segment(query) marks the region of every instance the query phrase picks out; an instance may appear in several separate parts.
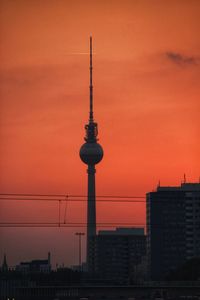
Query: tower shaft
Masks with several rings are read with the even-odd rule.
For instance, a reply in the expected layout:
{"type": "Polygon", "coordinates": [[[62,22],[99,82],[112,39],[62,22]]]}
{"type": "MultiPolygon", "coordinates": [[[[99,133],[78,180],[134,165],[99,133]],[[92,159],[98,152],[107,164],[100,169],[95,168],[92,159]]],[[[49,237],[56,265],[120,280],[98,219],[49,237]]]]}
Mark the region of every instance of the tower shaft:
{"type": "Polygon", "coordinates": [[[96,232],[96,202],[95,181],[95,175],[96,171],[94,165],[88,165],[87,174],[88,172],[88,195],[87,216],[87,263],[90,271],[92,271],[94,264],[94,247],[96,232]]]}
{"type": "Polygon", "coordinates": [[[87,174],[88,172],[88,208],[87,212],[88,212],[87,218],[88,230],[87,228],[88,236],[95,236],[96,234],[96,202],[95,181],[95,176],[96,170],[94,165],[88,165],[87,174]]]}

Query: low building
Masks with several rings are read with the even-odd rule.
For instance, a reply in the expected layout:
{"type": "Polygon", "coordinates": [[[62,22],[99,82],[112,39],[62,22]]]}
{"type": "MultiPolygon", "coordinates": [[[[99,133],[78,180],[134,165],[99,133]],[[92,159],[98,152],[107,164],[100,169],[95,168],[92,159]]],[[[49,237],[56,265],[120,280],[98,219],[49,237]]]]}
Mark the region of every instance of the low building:
{"type": "Polygon", "coordinates": [[[48,259],[40,260],[33,260],[29,262],[22,262],[18,265],[16,267],[16,271],[24,273],[50,273],[51,271],[51,260],[50,253],[48,253],[48,259]]]}
{"type": "Polygon", "coordinates": [[[146,238],[143,228],[118,228],[115,230],[110,230],[100,231],[96,237],[95,250],[95,270],[98,275],[105,280],[112,281],[110,282],[120,284],[132,283],[136,282],[137,274],[139,268],[141,271],[140,265],[143,261],[142,259],[146,254],[146,238]]]}

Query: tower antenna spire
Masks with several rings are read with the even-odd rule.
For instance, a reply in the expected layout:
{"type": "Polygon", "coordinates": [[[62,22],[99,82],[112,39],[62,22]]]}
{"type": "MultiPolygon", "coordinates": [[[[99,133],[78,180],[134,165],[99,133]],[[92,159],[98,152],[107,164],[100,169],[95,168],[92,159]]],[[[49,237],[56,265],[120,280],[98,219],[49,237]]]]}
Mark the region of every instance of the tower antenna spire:
{"type": "Polygon", "coordinates": [[[89,86],[90,90],[90,109],[89,118],[89,122],[93,122],[93,83],[92,78],[93,72],[92,74],[93,69],[92,62],[92,36],[90,36],[90,88],[89,86]]]}

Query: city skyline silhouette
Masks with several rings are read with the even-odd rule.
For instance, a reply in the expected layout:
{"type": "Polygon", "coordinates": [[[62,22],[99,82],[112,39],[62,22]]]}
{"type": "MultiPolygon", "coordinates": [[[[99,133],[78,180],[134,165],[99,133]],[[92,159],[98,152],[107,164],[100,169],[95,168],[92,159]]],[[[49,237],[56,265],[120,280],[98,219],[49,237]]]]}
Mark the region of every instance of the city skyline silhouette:
{"type": "MultiPolygon", "coordinates": [[[[106,155],[98,167],[97,195],[134,196],[142,196],[156,188],[160,179],[161,185],[179,185],[185,172],[188,182],[197,182],[199,177],[199,99],[200,91],[198,79],[199,73],[198,16],[199,4],[196,2],[180,4],[178,0],[172,4],[162,2],[157,6],[156,2],[135,4],[131,1],[113,3],[97,2],[91,5],[90,1],[78,5],[66,3],[56,5],[52,2],[38,6],[33,1],[8,4],[3,0],[1,4],[2,18],[1,81],[1,164],[0,193],[86,195],[86,180],[85,167],[79,160],[78,151],[83,135],[83,125],[88,114],[88,37],[92,34],[95,40],[94,53],[95,116],[101,129],[101,142],[104,147],[106,155]]],[[[54,264],[74,265],[78,263],[77,240],[74,234],[78,228],[16,228],[0,228],[1,258],[5,252],[10,266],[22,261],[45,257],[47,252],[51,251],[54,264]]],[[[8,203],[1,199],[0,214],[2,222],[58,222],[59,210],[59,202],[37,203],[29,201],[13,201],[8,203]]],[[[103,203],[97,202],[97,224],[112,222],[114,229],[119,223],[145,224],[145,203],[111,202],[103,203]]],[[[62,221],[86,223],[86,202],[67,202],[62,201],[60,209],[62,221]]]]}

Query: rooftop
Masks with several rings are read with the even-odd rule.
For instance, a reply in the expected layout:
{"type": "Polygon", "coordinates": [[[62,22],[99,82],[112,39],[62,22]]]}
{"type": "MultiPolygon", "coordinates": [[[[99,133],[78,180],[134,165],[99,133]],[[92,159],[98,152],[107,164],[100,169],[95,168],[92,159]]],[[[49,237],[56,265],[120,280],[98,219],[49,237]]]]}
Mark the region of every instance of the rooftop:
{"type": "Polygon", "coordinates": [[[123,227],[121,228],[117,228],[114,230],[103,230],[99,231],[99,235],[121,235],[119,236],[124,235],[144,235],[144,228],[138,228],[134,227],[128,228],[123,227]]]}
{"type": "Polygon", "coordinates": [[[181,186],[159,186],[157,187],[157,191],[200,191],[200,183],[182,183],[181,186]]]}

